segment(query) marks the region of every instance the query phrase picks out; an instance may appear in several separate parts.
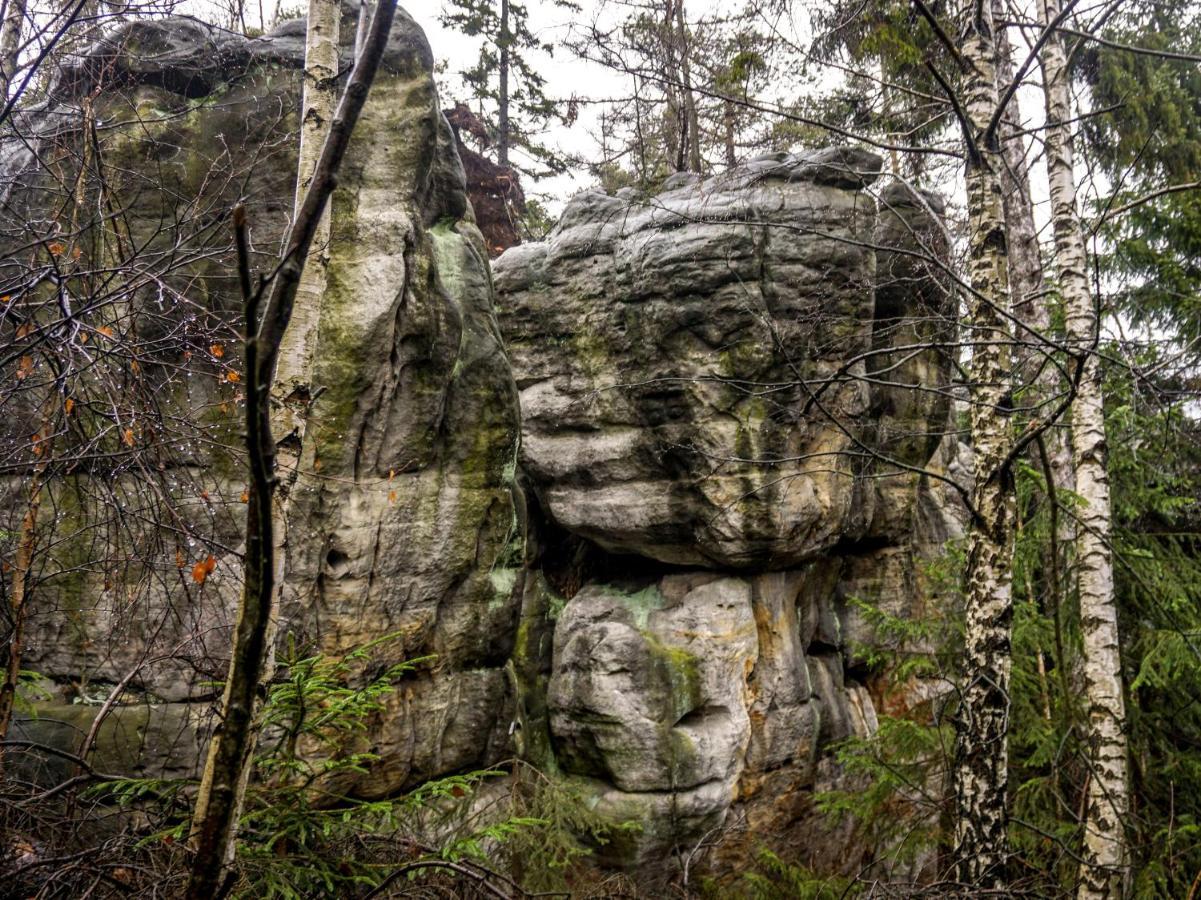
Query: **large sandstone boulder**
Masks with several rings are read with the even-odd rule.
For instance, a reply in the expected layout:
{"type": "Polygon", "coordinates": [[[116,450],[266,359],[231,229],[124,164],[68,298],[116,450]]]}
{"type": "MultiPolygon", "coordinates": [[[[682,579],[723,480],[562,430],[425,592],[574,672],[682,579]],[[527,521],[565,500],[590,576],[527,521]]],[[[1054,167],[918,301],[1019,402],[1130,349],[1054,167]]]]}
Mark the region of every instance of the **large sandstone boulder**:
{"type": "MultiPolygon", "coordinates": [[[[946,541],[961,535],[955,439],[948,434],[955,303],[944,269],[947,250],[940,198],[894,183],[875,193],[881,160],[862,150],[843,148],[798,155],[773,154],[709,179],[678,175],[655,197],[587,192],[572,199],[546,241],[510,249],[494,263],[499,317],[520,391],[523,435],[521,462],[544,534],[530,542],[540,576],[523,612],[523,631],[538,638],[518,647],[520,748],[582,789],[607,818],[642,825],[617,831],[598,852],[611,862],[653,873],[674,851],[690,856],[701,841],[718,844],[718,869],[730,873],[755,853],[756,841],[831,830],[810,802],[815,790],[848,787],[829,751],[838,741],[875,732],[874,661],[891,641],[874,629],[868,606],[901,619],[939,615],[941,602],[924,570],[946,541]]],[[[871,848],[844,846],[801,854],[826,870],[855,870],[871,848]]],[[[928,700],[938,690],[916,684],[910,693],[928,700]]]]}
{"type": "MultiPolygon", "coordinates": [[[[48,536],[30,613],[24,666],[43,675],[72,712],[44,711],[38,734],[51,734],[47,719],[70,719],[62,739],[74,751],[98,702],[125,679],[118,716],[146,716],[130,706],[174,703],[168,723],[147,734],[147,759],[168,756],[175,772],[194,764],[206,730],[213,678],[223,678],[239,581],[245,475],[238,447],[242,402],[236,334],[241,331],[228,214],[238,200],[246,205],[258,267],[266,272],[275,259],[293,198],[304,22],[290,22],[262,38],[247,39],[182,18],[121,25],[71,64],[42,108],[29,111],[1,150],[6,183],[25,185],[8,200],[28,215],[3,240],[63,240],[56,188],[84,163],[82,224],[97,240],[81,243],[70,278],[112,265],[120,292],[74,312],[94,339],[79,354],[109,339],[147,348],[133,374],[124,356],[114,365],[121,379],[140,379],[166,424],[137,419],[123,443],[119,431],[88,451],[115,447],[122,462],[95,477],[96,465],[80,466],[50,487],[57,516],[42,518],[48,536]],[[121,210],[116,237],[105,244],[108,223],[94,211],[121,210]],[[201,584],[188,573],[211,554],[214,564],[201,584]],[[174,724],[175,743],[160,733],[174,724]]],[[[515,387],[496,327],[487,257],[465,196],[464,176],[436,96],[431,49],[411,17],[399,10],[382,66],[350,145],[330,207],[329,288],[323,299],[308,437],[311,461],[291,490],[288,515],[289,571],[281,612],[280,641],[335,654],[393,635],[373,652],[377,665],[425,655],[434,659],[403,684],[369,739],[382,760],[360,791],[383,796],[442,773],[488,764],[503,749],[508,721],[504,670],[516,625],[515,566],[520,564],[514,485],[519,419],[515,387]]],[[[73,416],[91,415],[83,390],[104,391],[104,356],[70,386],[82,398],[73,416]]],[[[19,529],[28,475],[8,483],[9,542],[19,529]]],[[[7,437],[11,452],[29,454],[27,426],[20,422],[7,437]]],[[[353,10],[342,32],[354,36],[353,10]]],[[[54,447],[66,456],[68,435],[54,447]]]]}
{"type": "Polygon", "coordinates": [[[523,464],[549,516],[559,525],[616,553],[632,553],[673,564],[749,569],[795,566],[865,532],[873,514],[872,449],[905,442],[903,461],[922,466],[938,442],[950,395],[909,390],[873,392],[864,377],[872,367],[901,374],[895,381],[932,388],[946,382],[945,345],[893,364],[885,349],[927,332],[946,333],[947,292],[930,274],[945,247],[933,244],[923,265],[904,253],[885,254],[878,266],[877,237],[917,251],[936,217],[898,193],[878,216],[876,199],[863,189],[879,176],[880,160],[867,152],[848,149],[797,156],[774,154],[710,179],[688,178],[651,199],[588,192],[573,197],[547,241],[511,249],[495,262],[502,326],[517,374],[523,414],[523,464]],[[881,276],[889,280],[888,290],[874,291],[881,276]]]}

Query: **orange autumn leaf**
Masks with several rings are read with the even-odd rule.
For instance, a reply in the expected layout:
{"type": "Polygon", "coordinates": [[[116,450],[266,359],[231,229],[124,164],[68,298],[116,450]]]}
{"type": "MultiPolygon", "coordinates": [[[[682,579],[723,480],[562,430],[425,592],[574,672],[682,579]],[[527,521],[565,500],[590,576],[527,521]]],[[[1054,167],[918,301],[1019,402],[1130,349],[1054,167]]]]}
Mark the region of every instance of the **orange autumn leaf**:
{"type": "Polygon", "coordinates": [[[17,380],[22,381],[32,373],[34,366],[34,362],[31,356],[26,355],[21,357],[19,363],[16,375],[17,380]]]}
{"type": "Polygon", "coordinates": [[[33,325],[32,321],[25,321],[16,330],[16,339],[22,339],[30,335],[33,330],[33,325]]]}
{"type": "Polygon", "coordinates": [[[36,433],[31,436],[32,450],[35,456],[39,457],[43,455],[44,449],[42,445],[42,437],[40,433],[36,433]]]}
{"type": "Polygon", "coordinates": [[[80,259],[82,255],[82,250],[79,246],[72,249],[72,258],[76,260],[80,259]]]}
{"type": "Polygon", "coordinates": [[[395,490],[393,490],[388,492],[388,500],[389,504],[394,504],[397,499],[397,494],[395,490]]]}
{"type": "Polygon", "coordinates": [[[224,355],[224,348],[222,344],[218,343],[210,344],[210,353],[217,358],[222,358],[224,355]]]}
{"type": "Polygon", "coordinates": [[[240,497],[240,502],[247,503],[249,499],[249,490],[242,490],[240,497]]]}
{"type": "Polygon", "coordinates": [[[123,431],[122,438],[123,442],[128,446],[132,447],[134,445],[135,439],[133,428],[127,428],[123,431]]]}
{"type": "Polygon", "coordinates": [[[72,412],[75,405],[75,402],[73,398],[67,398],[64,402],[64,410],[65,414],[70,415],[72,412]]]}
{"type": "Polygon", "coordinates": [[[193,581],[198,584],[203,584],[207,577],[208,572],[203,561],[194,564],[191,571],[193,581]]]}
{"type": "Polygon", "coordinates": [[[226,373],[225,378],[228,382],[232,383],[236,383],[240,381],[240,375],[235,371],[232,370],[226,373]]]}
{"type": "Polygon", "coordinates": [[[100,326],[97,330],[99,333],[107,337],[112,337],[114,334],[114,330],[109,326],[100,326]]]}
{"type": "Polygon", "coordinates": [[[204,567],[207,574],[211,574],[215,570],[216,564],[215,556],[209,555],[204,561],[204,567]]]}
{"type": "Polygon", "coordinates": [[[88,333],[84,332],[80,332],[79,338],[81,343],[87,343],[89,339],[88,333]]]}
{"type": "Polygon", "coordinates": [[[48,245],[48,249],[51,254],[55,256],[61,255],[66,249],[62,243],[58,242],[53,242],[48,245]]]}
{"type": "Polygon", "coordinates": [[[186,560],[184,555],[182,551],[177,549],[175,555],[175,562],[178,569],[184,568],[186,560]]]}

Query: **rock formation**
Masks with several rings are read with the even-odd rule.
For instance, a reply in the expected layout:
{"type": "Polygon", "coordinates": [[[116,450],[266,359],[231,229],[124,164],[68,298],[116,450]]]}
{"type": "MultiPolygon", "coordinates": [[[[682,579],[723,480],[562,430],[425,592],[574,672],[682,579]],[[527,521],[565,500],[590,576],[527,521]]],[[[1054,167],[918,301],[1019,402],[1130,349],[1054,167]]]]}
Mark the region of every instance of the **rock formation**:
{"type": "MultiPolygon", "coordinates": [[[[291,209],[304,22],[290,21],[261,39],[246,39],[184,19],[130,22],[107,35],[61,76],[46,106],[26,113],[20,132],[3,147],[6,183],[22,185],[9,202],[25,211],[33,239],[54,240],[61,169],[86,156],[90,125],[97,129],[81,215],[95,237],[75,263],[80,270],[117,269],[116,288],[76,314],[94,338],[90,345],[66,344],[78,360],[105,336],[144,349],[136,374],[173,430],[134,420],[127,440],[84,447],[90,458],[115,447],[122,462],[102,472],[103,458],[64,475],[55,499],[60,515],[30,616],[24,666],[45,676],[56,698],[25,733],[77,747],[102,698],[131,675],[109,727],[153,742],[132,754],[140,768],[191,772],[210,711],[208,682],[223,677],[238,586],[244,471],[237,451],[241,401],[236,348],[241,327],[227,216],[239,199],[247,208],[258,267],[269,272],[291,209]],[[198,321],[228,338],[222,345],[189,336],[198,321]],[[187,573],[211,554],[213,571],[199,584],[187,573]],[[115,237],[95,209],[119,210],[115,237]],[[130,521],[116,520],[110,511],[125,506],[130,521]],[[146,731],[146,717],[168,723],[146,731]]],[[[383,760],[359,788],[364,794],[385,796],[439,774],[482,766],[502,755],[510,717],[504,672],[516,626],[515,569],[521,558],[513,482],[519,423],[515,389],[495,325],[487,257],[473,220],[449,126],[439,111],[429,47],[416,23],[399,10],[384,62],[353,138],[331,206],[333,229],[309,433],[313,458],[293,490],[289,520],[290,564],[280,635],[334,654],[395,634],[376,651],[380,663],[435,656],[395,697],[372,742],[383,760]]],[[[9,457],[33,464],[25,422],[10,422],[9,457]]],[[[25,477],[11,479],[7,503],[14,534],[21,517],[25,477]]],[[[70,385],[81,394],[75,417],[91,412],[81,392],[105,387],[86,372],[70,385]]],[[[15,286],[42,262],[32,256],[8,278],[15,286]]],[[[100,768],[131,764],[125,752],[97,761],[100,768]]],[[[131,367],[121,358],[117,377],[129,379],[131,367]]]]}
{"type": "MultiPolygon", "coordinates": [[[[281,631],[335,653],[382,638],[380,662],[434,655],[393,697],[369,738],[380,759],[355,790],[388,797],[431,777],[481,767],[517,752],[579,787],[611,821],[642,823],[600,850],[606,863],[652,871],[669,852],[724,832],[715,864],[733,866],[756,842],[806,835],[814,856],[853,866],[857,860],[811,811],[812,792],[840,781],[830,744],[873,729],[882,697],[861,652],[876,641],[855,598],[911,618],[938,608],[920,562],[957,534],[957,443],[947,434],[952,296],[938,266],[944,246],[937,199],[894,184],[877,193],[880,160],[859,149],[768,155],[715,178],[675,177],[658,196],[580,194],[546,242],[512,248],[494,263],[496,295],[451,134],[437,106],[430,51],[414,22],[401,12],[333,199],[329,273],[309,422],[312,462],[293,489],[281,631]]],[[[235,201],[246,203],[261,270],[268,270],[291,207],[303,22],[251,40],[174,19],[126,24],[77,59],[42,107],[25,113],[23,140],[0,145],[9,202],[44,246],[61,229],[48,211],[66,172],[90,157],[103,177],[82,178],[84,231],[98,237],[76,262],[98,269],[121,257],[118,329],[142,355],[113,362],[179,426],[146,467],[133,427],[87,444],[97,461],[56,470],[59,517],[31,610],[24,667],[39,672],[54,695],[24,734],[74,749],[115,684],[121,701],[102,731],[96,767],[188,774],[196,765],[211,706],[207,683],[222,674],[237,587],[243,479],[237,454],[237,301],[226,218],[235,201]],[[188,337],[201,320],[229,336],[227,350],[188,337]],[[119,507],[138,510],[136,528],[111,515],[119,507]]],[[[12,537],[21,516],[23,475],[14,467],[3,499],[12,537]]],[[[3,436],[10,458],[30,467],[26,426],[9,422],[3,436]]],[[[75,313],[96,335],[109,304],[75,313]]],[[[33,257],[5,282],[16,284],[37,266],[33,257]]]]}
{"type": "Polygon", "coordinates": [[[610,817],[646,823],[604,850],[616,862],[645,866],[720,831],[734,809],[763,839],[814,824],[801,812],[815,785],[836,778],[825,748],[849,735],[873,732],[878,712],[862,651],[877,641],[855,601],[862,600],[905,618],[934,610],[920,560],[959,532],[951,486],[937,478],[954,463],[946,433],[951,396],[946,348],[953,335],[954,301],[940,267],[945,250],[938,199],[895,185],[873,196],[881,160],[861,150],[838,148],[801,156],[775,153],[708,180],[677,175],[658,196],[580,194],[571,200],[547,241],[511,249],[494,263],[499,315],[521,397],[523,428],[521,463],[544,521],[541,591],[550,599],[527,602],[526,617],[543,615],[542,663],[528,665],[525,727],[545,732],[527,743],[591,794],[610,817]],[[573,547],[574,577],[563,577],[559,543],[573,547]]]}

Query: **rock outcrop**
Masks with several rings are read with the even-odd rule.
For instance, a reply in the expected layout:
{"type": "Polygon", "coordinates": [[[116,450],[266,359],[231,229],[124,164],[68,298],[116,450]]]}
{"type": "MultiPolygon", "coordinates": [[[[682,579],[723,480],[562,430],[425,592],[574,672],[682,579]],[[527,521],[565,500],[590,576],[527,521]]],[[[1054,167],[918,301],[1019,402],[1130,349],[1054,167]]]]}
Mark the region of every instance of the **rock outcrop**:
{"type": "MultiPolygon", "coordinates": [[[[291,490],[281,634],[333,654],[377,640],[376,663],[434,656],[398,688],[368,738],[380,761],[352,788],[363,796],[390,796],[437,775],[479,768],[517,752],[580,789],[608,820],[642,825],[616,832],[597,858],[652,874],[671,853],[720,836],[714,867],[737,868],[760,840],[808,847],[829,870],[858,865],[861,856],[811,811],[814,790],[844,783],[828,749],[837,740],[874,730],[883,699],[863,650],[879,644],[857,600],[906,618],[937,613],[939,601],[922,564],[960,530],[954,487],[965,473],[948,422],[954,297],[940,268],[945,246],[938,199],[894,184],[876,193],[880,160],[857,148],[765,156],[713,179],[677,175],[657,197],[586,193],[571,200],[549,239],[504,253],[491,274],[450,130],[437,105],[429,46],[402,11],[332,200],[328,290],[321,315],[305,470],[291,490]]],[[[54,509],[28,622],[24,667],[40,673],[53,696],[24,734],[74,751],[113,686],[119,703],[99,734],[103,768],[191,774],[210,726],[211,680],[222,678],[240,577],[239,309],[227,215],[237,201],[247,205],[260,269],[273,262],[293,198],[303,22],[250,41],[180,19],[125,24],[72,63],[41,108],[25,112],[20,139],[0,142],[8,204],[24,221],[0,236],[13,253],[2,288],[31,307],[54,280],[27,277],[46,262],[89,285],[103,270],[115,286],[53,333],[80,369],[74,425],[55,438],[54,509]],[[154,401],[145,407],[105,406],[113,383],[154,401]],[[62,203],[90,242],[63,236],[62,203]]],[[[38,465],[19,414],[1,427],[8,457],[6,559],[20,530],[29,473],[38,465]]],[[[40,405],[36,364],[20,378],[27,415],[40,405]]],[[[5,321],[5,338],[15,343],[39,334],[5,321]]]]}
{"type": "MultiPolygon", "coordinates": [[[[242,330],[228,216],[235,203],[245,203],[259,268],[269,272],[291,212],[305,23],[292,21],[262,38],[248,39],[184,19],[130,22],[109,33],[63,73],[44,107],[28,111],[2,149],[10,206],[28,213],[9,246],[71,241],[80,251],[64,265],[70,290],[85,290],[97,271],[111,271],[111,287],[76,314],[76,336],[55,332],[65,357],[83,361],[92,347],[120,346],[67,382],[82,429],[104,429],[106,377],[155,399],[143,409],[130,406],[128,435],[76,447],[68,428],[54,452],[89,454],[89,463],[56,467],[55,523],[43,516],[47,536],[27,629],[24,666],[43,675],[55,698],[26,729],[77,748],[100,701],[124,681],[114,720],[154,745],[123,744],[140,767],[189,773],[207,732],[212,680],[223,678],[239,581],[244,467],[238,449],[242,401],[236,336],[242,330]],[[58,178],[80,160],[89,163],[74,214],[92,241],[60,237],[58,178]],[[145,706],[172,710],[162,726],[144,728],[145,706]]],[[[334,654],[388,637],[374,653],[378,664],[434,656],[394,697],[371,740],[383,761],[357,789],[385,797],[436,775],[483,766],[503,753],[510,716],[504,670],[517,624],[516,569],[521,557],[514,476],[520,424],[515,388],[495,324],[488,259],[473,220],[451,132],[438,107],[431,50],[414,20],[399,10],[383,63],[354,135],[331,203],[332,235],[308,434],[313,459],[291,491],[288,530],[290,570],[282,604],[281,641],[334,654]]],[[[33,465],[26,423],[17,421],[6,439],[11,458],[33,465]]],[[[10,536],[19,531],[28,478],[9,481],[10,536]]],[[[30,252],[9,264],[6,283],[17,286],[44,261],[30,252]]],[[[31,291],[18,305],[33,310],[40,295],[31,291]]],[[[342,34],[354,35],[353,9],[342,34]]]]}
{"type": "MultiPolygon", "coordinates": [[[[921,562],[959,532],[953,486],[939,480],[956,463],[947,430],[954,301],[941,269],[945,250],[938,199],[895,185],[873,194],[881,161],[863,150],[835,149],[799,156],[774,153],[712,179],[678,176],[657,196],[582,194],[572,199],[547,241],[510,249],[494,265],[500,319],[520,391],[523,422],[521,463],[544,521],[541,586],[552,602],[527,604],[526,616],[545,614],[541,663],[528,664],[525,726],[545,733],[527,742],[590,795],[608,816],[644,824],[602,850],[612,861],[645,869],[728,828],[735,846],[733,821],[753,822],[761,840],[815,824],[804,802],[818,783],[838,783],[827,749],[837,740],[874,731],[878,700],[863,651],[879,644],[859,600],[906,619],[938,611],[921,562]],[[562,546],[570,546],[575,572],[564,578],[562,546]]],[[[837,866],[858,866],[861,855],[843,846],[837,866]]]]}

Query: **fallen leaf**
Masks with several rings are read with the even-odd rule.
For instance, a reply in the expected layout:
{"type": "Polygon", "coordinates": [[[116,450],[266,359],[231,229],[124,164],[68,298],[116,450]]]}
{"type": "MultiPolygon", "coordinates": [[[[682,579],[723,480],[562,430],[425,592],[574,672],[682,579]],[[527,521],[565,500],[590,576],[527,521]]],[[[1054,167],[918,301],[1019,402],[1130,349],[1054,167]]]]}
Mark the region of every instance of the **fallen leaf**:
{"type": "Polygon", "coordinates": [[[34,362],[31,356],[26,355],[21,357],[19,363],[16,375],[18,382],[23,380],[32,373],[34,366],[34,362]]]}
{"type": "Polygon", "coordinates": [[[194,564],[191,571],[193,581],[198,584],[203,584],[207,577],[208,572],[203,561],[201,561],[194,564]]]}
{"type": "Polygon", "coordinates": [[[134,445],[135,439],[133,428],[128,428],[124,430],[122,437],[123,442],[128,446],[132,447],[134,445]]]}
{"type": "Polygon", "coordinates": [[[395,504],[397,497],[396,491],[393,490],[388,492],[388,500],[389,504],[395,504]]]}
{"type": "Polygon", "coordinates": [[[75,401],[71,398],[67,398],[64,402],[64,410],[65,414],[70,415],[72,412],[75,405],[75,401]]]}
{"type": "Polygon", "coordinates": [[[249,490],[243,490],[240,496],[240,501],[246,504],[249,500],[249,490]]]}
{"type": "Polygon", "coordinates": [[[186,559],[182,551],[182,550],[177,549],[175,555],[175,559],[176,565],[178,569],[182,569],[186,563],[186,559]]]}
{"type": "Polygon", "coordinates": [[[87,343],[89,339],[88,333],[84,332],[80,332],[79,338],[81,343],[87,343]]]}
{"type": "Polygon", "coordinates": [[[218,343],[210,344],[210,353],[217,358],[222,358],[224,355],[224,348],[222,344],[218,343]]]}
{"type": "Polygon", "coordinates": [[[18,327],[16,331],[16,339],[23,339],[33,332],[33,325],[32,321],[27,320],[18,327]]]}
{"type": "Polygon", "coordinates": [[[114,330],[109,326],[100,326],[97,330],[99,333],[107,337],[112,337],[114,334],[114,330]]]}
{"type": "Polygon", "coordinates": [[[240,375],[235,371],[232,370],[226,373],[225,378],[228,382],[232,383],[236,383],[240,381],[240,375]]]}
{"type": "Polygon", "coordinates": [[[211,574],[215,570],[216,564],[215,556],[210,555],[204,560],[204,565],[206,573],[211,574]]]}
{"type": "Polygon", "coordinates": [[[51,254],[55,256],[61,255],[66,249],[62,243],[58,242],[53,242],[48,245],[48,249],[51,254]]]}

